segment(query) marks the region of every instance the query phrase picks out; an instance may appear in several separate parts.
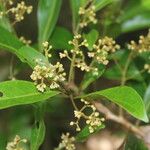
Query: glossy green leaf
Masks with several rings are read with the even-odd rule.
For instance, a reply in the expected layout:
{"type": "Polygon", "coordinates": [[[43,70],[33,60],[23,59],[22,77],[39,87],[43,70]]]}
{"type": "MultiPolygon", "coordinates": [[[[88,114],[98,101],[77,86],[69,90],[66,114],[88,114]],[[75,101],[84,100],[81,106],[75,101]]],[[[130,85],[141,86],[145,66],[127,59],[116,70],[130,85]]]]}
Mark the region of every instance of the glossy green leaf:
{"type": "Polygon", "coordinates": [[[149,16],[150,11],[149,13],[142,13],[138,15],[137,15],[130,19],[122,23],[121,28],[122,32],[124,33],[133,31],[141,29],[148,28],[150,27],[150,14],[149,16]]]}
{"type": "Polygon", "coordinates": [[[47,62],[46,58],[39,52],[32,48],[28,46],[24,46],[24,44],[17,39],[14,35],[5,29],[1,27],[0,28],[0,49],[2,50],[6,50],[16,55],[21,60],[24,62],[28,63],[31,67],[33,67],[37,64],[35,64],[35,59],[40,59],[44,62],[47,62]]]}
{"type": "Polygon", "coordinates": [[[103,8],[109,4],[110,4],[115,0],[95,0],[94,4],[96,7],[96,11],[97,11],[103,8]]]}
{"type": "Polygon", "coordinates": [[[133,116],[136,118],[146,122],[148,122],[148,118],[146,112],[145,106],[143,101],[139,94],[133,89],[131,87],[123,86],[118,86],[120,87],[116,87],[100,91],[95,92],[84,96],[80,96],[83,98],[88,98],[90,100],[96,99],[100,99],[102,98],[107,99],[118,105],[124,109],[128,112],[133,116]]]}
{"type": "Polygon", "coordinates": [[[89,45],[88,47],[90,51],[91,50],[93,49],[93,45],[94,45],[98,38],[99,34],[97,30],[94,29],[92,30],[87,34],[82,35],[84,36],[84,37],[87,41],[89,45]]]}
{"type": "Polygon", "coordinates": [[[51,91],[49,90],[43,93],[38,92],[34,84],[35,83],[25,81],[21,81],[15,80],[17,81],[11,81],[1,82],[0,85],[0,91],[1,95],[0,100],[0,109],[8,108],[14,106],[21,105],[30,104],[46,100],[51,97],[55,96],[56,95],[60,93],[56,91],[51,91]]]}
{"type": "Polygon", "coordinates": [[[42,60],[42,62],[47,63],[48,63],[48,61],[44,55],[36,50],[29,46],[24,46],[20,48],[20,50],[19,48],[17,52],[19,55],[21,60],[29,65],[31,66],[29,67],[33,67],[32,68],[36,66],[36,60],[39,59],[37,60],[42,60]]]}
{"type": "Polygon", "coordinates": [[[76,141],[79,142],[86,140],[89,136],[95,133],[104,128],[105,128],[105,125],[103,124],[98,127],[97,128],[94,133],[90,133],[89,130],[89,126],[86,126],[83,130],[78,133],[76,137],[76,141]]]}
{"type": "Polygon", "coordinates": [[[16,37],[8,31],[5,29],[1,27],[0,28],[0,36],[1,34],[0,39],[0,46],[1,50],[7,50],[19,56],[18,52],[17,54],[18,49],[22,47],[24,44],[17,39],[17,37],[16,37]]]}
{"type": "Polygon", "coordinates": [[[101,65],[96,63],[92,66],[95,66],[98,70],[98,74],[94,74],[94,72],[86,72],[83,79],[81,83],[81,86],[80,86],[82,90],[86,89],[91,83],[95,81],[99,78],[101,77],[105,70],[105,69],[104,65],[101,65]]]}
{"type": "Polygon", "coordinates": [[[150,85],[149,85],[146,90],[144,97],[144,100],[147,112],[149,118],[150,116],[150,85]]]}
{"type": "Polygon", "coordinates": [[[39,1],[38,10],[38,23],[39,39],[39,44],[40,44],[45,41],[49,41],[48,40],[50,37],[55,27],[59,14],[61,6],[62,0],[41,0],[39,1]]]}
{"type": "Polygon", "coordinates": [[[35,124],[32,130],[31,135],[31,144],[30,149],[33,150],[39,150],[40,147],[44,140],[45,136],[45,125],[43,120],[41,120],[35,124]]]}
{"type": "Polygon", "coordinates": [[[52,48],[57,49],[65,50],[65,49],[69,50],[73,47],[69,44],[68,45],[68,41],[72,40],[73,39],[73,35],[65,28],[61,27],[56,27],[50,39],[50,44],[54,47],[52,48]]]}

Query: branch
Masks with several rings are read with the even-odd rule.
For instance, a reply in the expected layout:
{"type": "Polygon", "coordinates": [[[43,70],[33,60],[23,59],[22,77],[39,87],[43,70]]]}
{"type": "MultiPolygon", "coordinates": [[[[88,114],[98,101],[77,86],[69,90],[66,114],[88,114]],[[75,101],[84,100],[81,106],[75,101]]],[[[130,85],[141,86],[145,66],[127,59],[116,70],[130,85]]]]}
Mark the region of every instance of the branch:
{"type": "Polygon", "coordinates": [[[144,136],[144,135],[141,130],[127,120],[120,116],[118,116],[113,113],[106,107],[102,104],[95,101],[93,103],[99,112],[103,113],[106,117],[106,119],[114,121],[120,124],[130,131],[131,131],[137,135],[141,138],[145,137],[144,136]]]}

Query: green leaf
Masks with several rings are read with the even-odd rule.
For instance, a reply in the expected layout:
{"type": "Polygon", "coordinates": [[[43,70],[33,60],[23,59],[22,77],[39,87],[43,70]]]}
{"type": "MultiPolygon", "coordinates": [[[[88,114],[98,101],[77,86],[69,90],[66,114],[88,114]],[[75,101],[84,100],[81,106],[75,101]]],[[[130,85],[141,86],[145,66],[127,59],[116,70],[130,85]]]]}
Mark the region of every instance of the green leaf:
{"type": "Polygon", "coordinates": [[[130,19],[122,23],[121,28],[122,32],[124,33],[133,31],[141,29],[148,28],[150,27],[150,18],[149,14],[150,12],[148,13],[142,13],[138,15],[137,15],[130,19]]]}
{"type": "Polygon", "coordinates": [[[94,4],[96,7],[96,11],[97,11],[112,3],[114,0],[95,0],[94,4]]]}
{"type": "Polygon", "coordinates": [[[105,126],[103,123],[102,125],[98,126],[96,130],[95,129],[94,133],[90,133],[89,130],[89,126],[86,126],[82,131],[77,134],[76,139],[77,142],[80,142],[85,140],[91,135],[98,132],[100,130],[106,127],[105,126]]]}
{"type": "Polygon", "coordinates": [[[125,149],[126,150],[148,150],[148,149],[144,143],[141,139],[139,139],[133,135],[129,135],[126,142],[125,149]]]}
{"type": "Polygon", "coordinates": [[[148,122],[148,118],[146,112],[144,103],[142,99],[138,93],[133,89],[130,87],[124,86],[120,86],[118,87],[110,88],[105,90],[99,91],[83,96],[80,97],[83,98],[88,98],[90,100],[104,98],[109,100],[118,105],[124,109],[128,112],[133,116],[136,118],[146,122],[148,122]]]}
{"type": "Polygon", "coordinates": [[[17,37],[16,37],[8,31],[5,29],[1,27],[0,28],[0,36],[1,34],[0,39],[0,48],[6,50],[7,50],[19,56],[18,52],[17,54],[18,49],[22,47],[24,44],[17,39],[17,37]]]}
{"type": "MultiPolygon", "coordinates": [[[[0,18],[0,26],[1,26],[7,30],[10,31],[12,31],[12,27],[10,23],[8,18],[6,17],[8,16],[2,16],[4,17],[0,18]]],[[[5,11],[5,6],[4,8],[3,3],[0,3],[0,12],[3,11],[5,11]]]]}
{"type": "Polygon", "coordinates": [[[50,43],[53,47],[55,49],[59,49],[63,50],[65,49],[69,50],[73,47],[69,44],[68,45],[68,41],[72,40],[73,39],[73,35],[66,29],[62,27],[56,27],[50,39],[50,43]]]}
{"type": "Polygon", "coordinates": [[[93,46],[97,40],[99,35],[98,31],[94,29],[93,29],[87,34],[82,35],[84,36],[84,37],[87,41],[89,45],[88,47],[90,51],[91,50],[93,49],[93,46]]]}
{"type": "Polygon", "coordinates": [[[150,85],[149,85],[146,90],[144,97],[144,100],[147,112],[149,118],[150,116],[150,85]]]}
{"type": "Polygon", "coordinates": [[[47,100],[49,98],[59,94],[59,92],[55,91],[51,91],[49,90],[43,93],[38,92],[34,84],[35,83],[24,81],[19,81],[15,80],[17,81],[11,81],[1,82],[0,85],[0,92],[2,96],[0,98],[0,109],[8,108],[13,106],[22,105],[30,104],[35,103],[41,101],[47,100]]]}
{"type": "Polygon", "coordinates": [[[105,69],[104,65],[96,64],[96,63],[92,66],[95,66],[98,70],[98,74],[94,74],[93,72],[86,72],[83,79],[81,83],[81,86],[80,86],[82,90],[86,89],[91,83],[95,81],[99,78],[101,77],[105,70],[105,69]]]}
{"type": "Polygon", "coordinates": [[[39,44],[40,44],[45,41],[49,41],[48,40],[50,37],[53,31],[57,21],[59,14],[61,6],[62,0],[41,0],[39,1],[38,10],[38,23],[39,39],[39,44]]]}
{"type": "Polygon", "coordinates": [[[20,58],[22,61],[23,62],[27,63],[27,64],[31,66],[29,67],[33,67],[32,68],[36,66],[36,60],[39,59],[37,60],[42,60],[42,62],[47,63],[48,63],[48,61],[44,55],[31,47],[27,46],[25,46],[21,47],[20,49],[18,49],[17,53],[19,54],[20,58]]]}
{"type": "Polygon", "coordinates": [[[46,63],[47,61],[45,57],[39,52],[32,48],[28,46],[23,46],[25,45],[16,38],[18,37],[16,37],[11,33],[5,29],[1,27],[0,28],[0,49],[9,51],[10,52],[16,55],[17,55],[17,57],[24,62],[28,63],[31,67],[33,67],[37,64],[35,64],[35,59],[40,59],[44,62],[46,63]]]}
{"type": "Polygon", "coordinates": [[[40,147],[44,140],[45,136],[45,132],[46,128],[45,130],[45,125],[43,120],[42,120],[38,122],[34,125],[34,126],[32,130],[31,137],[31,144],[30,149],[33,150],[39,150],[40,147]]]}
{"type": "Polygon", "coordinates": [[[78,13],[80,5],[80,1],[78,0],[70,0],[71,9],[72,13],[72,16],[73,28],[75,28],[78,22],[79,17],[78,13]]]}

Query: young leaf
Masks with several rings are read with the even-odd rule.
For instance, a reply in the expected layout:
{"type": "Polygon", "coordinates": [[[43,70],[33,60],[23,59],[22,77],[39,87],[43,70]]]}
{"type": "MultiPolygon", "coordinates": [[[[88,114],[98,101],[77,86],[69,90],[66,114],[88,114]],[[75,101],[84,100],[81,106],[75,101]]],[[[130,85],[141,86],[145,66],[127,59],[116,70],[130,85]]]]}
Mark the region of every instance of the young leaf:
{"type": "Polygon", "coordinates": [[[31,135],[31,144],[30,149],[33,150],[39,150],[40,147],[44,140],[45,136],[45,125],[43,120],[41,120],[35,124],[32,130],[31,135]]]}
{"type": "Polygon", "coordinates": [[[94,29],[92,30],[87,34],[82,35],[84,36],[84,37],[87,41],[89,45],[88,47],[91,51],[93,48],[93,46],[98,38],[99,34],[97,30],[94,29]]]}
{"type": "MultiPolygon", "coordinates": [[[[91,134],[89,131],[89,127],[87,125],[82,131],[77,134],[76,139],[77,142],[83,141],[87,139],[91,134]]],[[[105,126],[103,123],[102,125],[101,125],[98,127],[97,128],[93,134],[106,127],[105,126]]]]}
{"type": "Polygon", "coordinates": [[[65,50],[69,50],[73,47],[69,44],[68,45],[68,41],[72,40],[73,39],[73,35],[66,29],[62,27],[56,27],[50,39],[50,43],[53,47],[55,49],[59,49],[63,50],[67,49],[65,50]]]}
{"type": "Polygon", "coordinates": [[[116,87],[100,91],[95,92],[84,96],[81,96],[81,98],[88,98],[90,100],[96,99],[105,98],[113,102],[114,103],[118,104],[119,106],[123,108],[133,116],[136,118],[146,122],[148,122],[148,118],[146,112],[143,100],[142,99],[138,93],[133,89],[131,87],[123,86],[118,86],[120,87],[116,87]]]}
{"type": "Polygon", "coordinates": [[[41,0],[39,1],[38,10],[38,23],[39,39],[39,44],[40,44],[45,41],[49,41],[48,40],[50,37],[53,31],[57,21],[59,14],[61,6],[62,0],[41,0]]]}
{"type": "Polygon", "coordinates": [[[11,81],[1,82],[0,85],[0,95],[1,93],[0,100],[0,109],[8,108],[13,106],[22,105],[30,104],[35,103],[41,101],[47,100],[49,98],[59,94],[59,92],[55,91],[51,91],[49,90],[43,93],[38,92],[34,84],[35,83],[24,81],[19,81],[15,80],[17,81],[11,81]]]}

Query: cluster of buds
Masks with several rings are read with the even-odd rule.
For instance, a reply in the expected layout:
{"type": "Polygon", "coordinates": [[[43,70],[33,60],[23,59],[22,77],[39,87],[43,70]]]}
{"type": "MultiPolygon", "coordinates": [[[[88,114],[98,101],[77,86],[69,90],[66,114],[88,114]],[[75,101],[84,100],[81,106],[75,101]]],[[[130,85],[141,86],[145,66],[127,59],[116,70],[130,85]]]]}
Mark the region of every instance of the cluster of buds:
{"type": "Polygon", "coordinates": [[[80,34],[76,35],[75,35],[73,40],[68,42],[70,43],[68,44],[73,45],[74,48],[71,51],[71,57],[67,50],[66,50],[62,53],[60,53],[60,58],[65,58],[65,57],[69,59],[71,61],[73,61],[74,58],[74,67],[76,67],[82,70],[82,71],[86,71],[89,72],[90,70],[90,66],[87,65],[85,61],[85,57],[83,51],[82,53],[81,47],[88,47],[88,44],[86,39],[84,40],[82,40],[82,36],[80,34]]]}
{"type": "Polygon", "coordinates": [[[145,70],[149,73],[150,73],[150,64],[145,64],[144,67],[145,70]]]}
{"type": "Polygon", "coordinates": [[[79,8],[79,12],[78,12],[80,16],[80,24],[79,24],[81,28],[86,27],[89,23],[93,23],[96,24],[97,22],[95,10],[95,7],[92,3],[90,4],[86,7],[81,7],[79,8]]]}
{"type": "Polygon", "coordinates": [[[8,143],[6,147],[6,150],[26,150],[20,146],[20,144],[25,143],[27,143],[27,140],[25,139],[21,139],[17,134],[13,141],[8,143]]]}
{"type": "Polygon", "coordinates": [[[20,39],[20,41],[26,45],[30,45],[32,41],[30,40],[25,39],[25,37],[21,36],[20,39]]]}
{"type": "Polygon", "coordinates": [[[137,44],[135,41],[131,41],[129,45],[128,43],[128,48],[130,49],[138,52],[141,53],[145,52],[150,51],[150,29],[147,35],[148,36],[143,36],[142,34],[139,38],[139,40],[137,44]]]}
{"type": "Polygon", "coordinates": [[[43,92],[45,91],[46,87],[49,87],[51,89],[59,88],[59,83],[65,81],[66,72],[65,74],[63,66],[61,63],[58,62],[54,65],[50,64],[50,63],[46,65],[47,64],[43,65],[44,64],[40,65],[35,66],[35,67],[30,77],[31,77],[31,78],[34,82],[38,90],[38,91],[43,92]]]}
{"type": "Polygon", "coordinates": [[[107,58],[109,54],[109,53],[113,53],[117,50],[120,49],[120,46],[117,44],[116,43],[113,39],[106,36],[107,37],[102,38],[104,39],[100,39],[99,38],[98,43],[93,45],[93,50],[90,52],[88,52],[88,56],[91,58],[97,59],[96,60],[97,62],[102,64],[107,65],[109,62],[107,58]]]}
{"type": "MultiPolygon", "coordinates": [[[[33,8],[32,6],[26,6],[25,2],[23,1],[22,0],[19,4],[18,2],[16,7],[12,7],[8,10],[4,12],[0,12],[0,18],[1,18],[5,15],[10,14],[10,13],[15,16],[15,22],[19,22],[23,20],[24,18],[24,16],[26,13],[29,14],[32,12],[33,8]]],[[[13,1],[9,1],[9,4],[13,5],[13,1]]]]}
{"type": "MultiPolygon", "coordinates": [[[[52,63],[47,63],[47,64],[42,62],[41,60],[36,60],[37,64],[34,68],[34,69],[30,77],[31,77],[31,78],[34,82],[38,90],[38,91],[43,92],[45,91],[46,87],[49,87],[51,89],[59,88],[59,83],[64,82],[65,80],[66,73],[64,71],[63,65],[59,62],[58,62],[54,65],[50,64],[52,63]]],[[[45,52],[45,57],[49,58],[50,56],[51,58],[51,54],[49,52],[50,49],[52,49],[52,45],[51,47],[48,42],[44,42],[43,44],[44,54],[45,52]]]]}
{"type": "Polygon", "coordinates": [[[42,43],[43,49],[44,52],[46,57],[49,58],[53,57],[52,56],[50,52],[50,51],[52,48],[51,44],[50,46],[49,43],[47,41],[42,43]]]}
{"type": "Polygon", "coordinates": [[[67,135],[63,134],[61,137],[62,141],[59,145],[57,149],[56,147],[55,150],[63,150],[61,149],[70,150],[75,150],[75,146],[74,141],[75,143],[75,138],[74,137],[70,137],[70,134],[68,133],[65,134],[67,135]]]}
{"type": "Polygon", "coordinates": [[[92,133],[97,129],[97,127],[101,126],[103,121],[105,120],[104,118],[100,118],[99,115],[99,114],[96,110],[95,106],[91,104],[83,99],[81,99],[81,102],[85,103],[84,104],[84,106],[79,110],[75,110],[74,112],[75,118],[76,118],[78,119],[74,122],[75,121],[71,121],[70,124],[71,126],[75,125],[76,127],[76,131],[80,131],[81,129],[79,123],[81,119],[81,118],[85,119],[85,123],[87,124],[89,128],[89,132],[92,133]],[[92,112],[88,115],[85,113],[87,109],[91,111],[92,112]]]}

